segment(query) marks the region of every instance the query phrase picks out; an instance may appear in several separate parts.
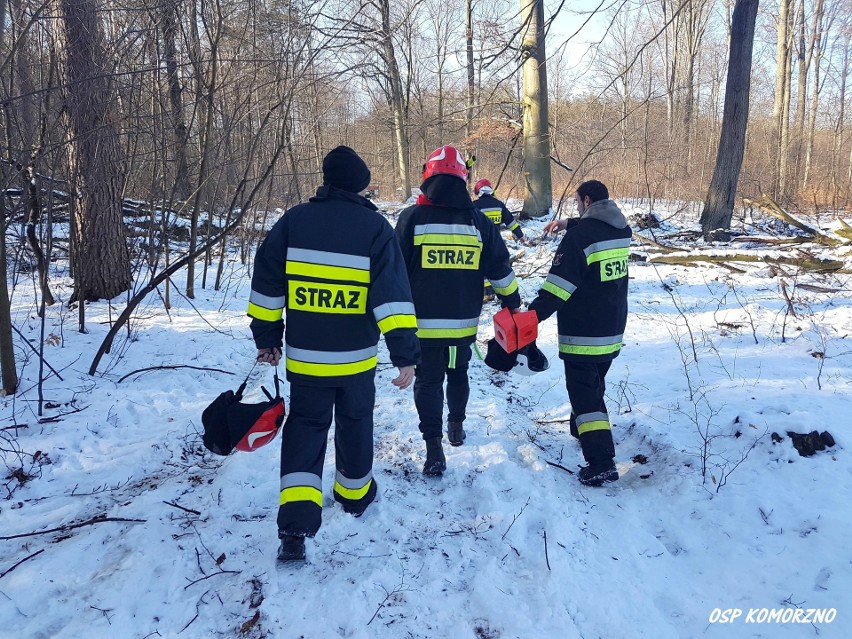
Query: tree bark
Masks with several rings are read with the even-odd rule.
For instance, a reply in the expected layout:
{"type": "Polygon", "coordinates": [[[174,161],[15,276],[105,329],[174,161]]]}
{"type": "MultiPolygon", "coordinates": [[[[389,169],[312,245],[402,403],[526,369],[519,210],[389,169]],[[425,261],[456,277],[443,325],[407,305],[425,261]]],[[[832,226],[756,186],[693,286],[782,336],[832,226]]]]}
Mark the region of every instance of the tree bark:
{"type": "Polygon", "coordinates": [[[103,36],[93,0],[58,0],[63,31],[66,80],[65,111],[69,126],[67,144],[70,173],[73,177],[71,196],[75,201],[72,225],[76,246],[73,299],[79,302],[114,298],[131,286],[131,269],[123,222],[122,195],[125,173],[125,164],[119,141],[119,126],[111,68],[103,43],[103,36]]]}
{"type": "Polygon", "coordinates": [[[7,280],[6,229],[6,213],[5,206],[0,206],[0,370],[2,370],[2,390],[5,395],[13,394],[17,388],[18,384],[12,329],[12,321],[7,280]]]}
{"type": "Polygon", "coordinates": [[[390,17],[390,0],[379,0],[378,4],[380,8],[381,18],[381,32],[380,37],[381,53],[385,66],[388,81],[389,99],[394,121],[394,137],[396,146],[399,177],[403,190],[403,200],[407,199],[411,192],[411,184],[409,168],[409,138],[406,124],[405,109],[402,82],[393,42],[390,17]]]}
{"type": "Polygon", "coordinates": [[[522,38],[521,58],[523,62],[524,144],[524,163],[525,193],[522,216],[526,218],[540,217],[548,214],[552,206],[552,189],[550,159],[550,136],[548,116],[548,97],[544,29],[544,13],[543,0],[521,0],[522,38]]]}
{"type": "Polygon", "coordinates": [[[786,168],[786,163],[782,158],[785,152],[786,138],[789,126],[789,95],[792,34],[792,18],[793,0],[780,0],[777,24],[776,55],[776,76],[773,109],[773,134],[774,158],[772,182],[772,190],[774,195],[778,200],[784,187],[784,172],[786,168]]]}
{"type": "Polygon", "coordinates": [[[166,68],[169,104],[171,108],[170,118],[174,144],[174,161],[175,165],[174,194],[179,200],[186,200],[190,193],[187,153],[189,138],[189,132],[185,119],[176,45],[180,15],[181,0],[164,0],[159,12],[163,41],[163,56],[166,68]]]}
{"type": "Polygon", "coordinates": [[[702,231],[707,239],[717,229],[730,229],[736,191],[744,153],[748,117],[753,45],[756,17],[759,0],[737,0],[733,12],[729,62],[722,125],[716,163],[701,218],[702,231]]]}

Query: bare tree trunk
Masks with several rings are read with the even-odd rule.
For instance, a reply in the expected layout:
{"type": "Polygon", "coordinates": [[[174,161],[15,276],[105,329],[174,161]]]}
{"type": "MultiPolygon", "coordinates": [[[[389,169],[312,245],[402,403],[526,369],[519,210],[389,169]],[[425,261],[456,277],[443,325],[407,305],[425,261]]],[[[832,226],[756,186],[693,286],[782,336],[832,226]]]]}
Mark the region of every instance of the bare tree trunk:
{"type": "Polygon", "coordinates": [[[381,53],[385,66],[388,81],[389,99],[394,121],[394,137],[396,144],[399,177],[403,190],[403,200],[407,199],[411,192],[411,183],[409,171],[409,140],[406,122],[402,81],[393,44],[390,16],[390,0],[378,0],[381,13],[382,31],[380,35],[381,45],[381,53]]]}
{"type": "MultiPolygon", "coordinates": [[[[808,121],[804,173],[802,181],[803,189],[807,188],[811,174],[817,114],[821,89],[821,64],[824,52],[823,34],[824,22],[824,7],[823,0],[816,0],[815,11],[808,57],[808,67],[815,56],[814,79],[812,91],[812,103],[808,121]]],[[[844,106],[841,104],[841,112],[844,106]]]]}
{"type": "Polygon", "coordinates": [[[715,168],[708,191],[701,217],[702,232],[709,240],[716,229],[730,229],[733,208],[744,151],[748,118],[753,44],[759,0],[737,0],[733,11],[729,61],[722,127],[715,168]]]}
{"type": "Polygon", "coordinates": [[[786,162],[782,157],[785,152],[785,142],[788,128],[790,69],[792,38],[791,30],[793,0],[780,0],[777,24],[776,55],[776,77],[773,107],[774,155],[774,160],[772,182],[772,190],[776,199],[780,198],[784,185],[784,178],[783,174],[786,169],[786,162]]]}
{"type": "Polygon", "coordinates": [[[465,134],[467,139],[471,138],[473,131],[473,122],[475,98],[475,74],[474,57],[473,34],[473,0],[466,0],[465,8],[466,26],[466,66],[467,72],[466,119],[465,134]]]}
{"type": "MultiPolygon", "coordinates": [[[[831,166],[833,187],[832,191],[832,207],[837,209],[841,183],[839,179],[840,165],[840,156],[843,145],[845,126],[845,105],[847,89],[847,81],[850,71],[850,56],[852,52],[852,29],[849,29],[843,38],[844,48],[842,69],[840,74],[839,107],[834,130],[834,142],[832,150],[831,166]]],[[[849,177],[847,176],[846,191],[848,195],[848,187],[849,177]]],[[[850,161],[850,171],[852,171],[852,161],[850,161]]]]}
{"type": "Polygon", "coordinates": [[[163,37],[163,54],[167,75],[168,95],[171,108],[171,125],[173,134],[175,171],[174,182],[174,195],[181,200],[186,200],[190,193],[187,153],[189,138],[189,132],[185,119],[182,96],[182,88],[178,71],[178,60],[176,43],[182,0],[164,0],[160,8],[160,19],[163,37]]]}
{"type": "Polygon", "coordinates": [[[524,143],[524,161],[525,193],[522,216],[528,218],[545,216],[552,209],[552,190],[550,156],[550,136],[548,114],[548,100],[544,28],[544,13],[543,0],[521,0],[522,38],[521,56],[523,61],[524,143]]]}
{"type": "Polygon", "coordinates": [[[93,0],[58,0],[64,33],[66,82],[65,110],[69,125],[67,145],[70,171],[76,178],[72,185],[70,197],[76,201],[73,229],[77,244],[74,299],[82,303],[87,300],[110,299],[129,289],[131,282],[130,262],[123,221],[122,201],[125,167],[119,143],[119,126],[110,66],[103,44],[103,36],[93,0]]]}
{"type": "Polygon", "coordinates": [[[7,282],[6,225],[6,211],[4,203],[0,203],[0,369],[2,369],[2,388],[4,395],[12,395],[18,387],[18,381],[12,331],[12,323],[9,294],[7,282]]]}

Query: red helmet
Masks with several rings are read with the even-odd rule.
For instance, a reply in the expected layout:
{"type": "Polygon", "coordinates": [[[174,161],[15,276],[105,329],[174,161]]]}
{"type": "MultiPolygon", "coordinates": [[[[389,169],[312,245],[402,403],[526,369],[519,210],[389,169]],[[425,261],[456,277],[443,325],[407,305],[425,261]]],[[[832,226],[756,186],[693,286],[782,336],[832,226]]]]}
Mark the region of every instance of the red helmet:
{"type": "Polygon", "coordinates": [[[487,194],[493,193],[493,188],[489,180],[483,178],[479,180],[475,183],[474,190],[474,195],[479,195],[484,186],[487,190],[486,191],[487,194]]]}
{"type": "Polygon", "coordinates": [[[465,181],[467,180],[468,170],[464,158],[458,150],[454,147],[449,145],[445,145],[432,152],[424,165],[422,177],[423,181],[434,175],[443,174],[455,176],[465,181]]]}

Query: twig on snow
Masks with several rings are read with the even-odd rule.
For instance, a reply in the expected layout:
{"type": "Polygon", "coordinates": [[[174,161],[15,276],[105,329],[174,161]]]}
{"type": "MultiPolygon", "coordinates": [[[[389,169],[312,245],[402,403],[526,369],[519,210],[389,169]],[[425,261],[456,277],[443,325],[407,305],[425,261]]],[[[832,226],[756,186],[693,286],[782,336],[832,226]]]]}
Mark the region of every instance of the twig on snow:
{"type": "Polygon", "coordinates": [[[45,530],[0,537],[0,540],[9,540],[46,534],[57,532],[65,532],[74,529],[94,524],[105,522],[145,523],[148,520],[140,519],[123,518],[115,517],[108,517],[105,515],[98,515],[82,522],[57,527],[45,530]]]}
{"type": "Polygon", "coordinates": [[[513,521],[506,530],[501,537],[501,541],[504,539],[511,529],[520,516],[521,516],[528,505],[530,501],[531,497],[528,497],[526,502],[519,512],[519,513],[513,516],[513,521]]]}
{"type": "Polygon", "coordinates": [[[20,565],[26,561],[35,557],[45,551],[41,549],[20,560],[13,565],[9,568],[1,573],[0,574],[0,578],[4,577],[7,574],[11,572],[20,565]]]}
{"type": "Polygon", "coordinates": [[[232,372],[226,371],[219,369],[204,367],[199,367],[188,365],[163,365],[159,366],[156,366],[139,369],[131,372],[125,375],[118,380],[118,383],[120,383],[129,377],[139,373],[156,370],[170,370],[182,368],[188,368],[196,370],[216,372],[231,375],[235,374],[232,372]]]}
{"type": "Polygon", "coordinates": [[[180,505],[175,502],[165,501],[164,499],[163,503],[173,507],[192,514],[200,516],[201,514],[200,512],[193,509],[187,508],[180,505]]]}

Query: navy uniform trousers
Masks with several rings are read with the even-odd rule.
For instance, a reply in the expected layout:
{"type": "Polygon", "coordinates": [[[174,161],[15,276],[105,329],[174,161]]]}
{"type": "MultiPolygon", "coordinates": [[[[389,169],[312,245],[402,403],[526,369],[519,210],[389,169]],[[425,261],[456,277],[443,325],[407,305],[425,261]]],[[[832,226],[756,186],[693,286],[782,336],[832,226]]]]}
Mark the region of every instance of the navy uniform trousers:
{"type": "Polygon", "coordinates": [[[613,361],[583,362],[564,360],[566,385],[572,410],[570,421],[572,434],[579,437],[584,459],[590,463],[612,459],[615,455],[614,444],[608,415],[604,400],[605,386],[605,377],[613,361]]]}
{"type": "Polygon", "coordinates": [[[420,421],[419,426],[424,440],[443,436],[444,379],[447,383],[446,398],[448,410],[448,421],[462,423],[466,417],[466,408],[470,392],[468,376],[468,369],[472,354],[470,345],[431,347],[425,339],[421,344],[421,363],[417,365],[415,371],[414,398],[420,421]]]}
{"type": "Polygon", "coordinates": [[[334,438],[336,465],[336,474],[333,491],[335,500],[343,504],[349,513],[363,511],[375,497],[377,487],[372,479],[373,447],[373,414],[375,399],[375,374],[362,374],[342,386],[327,387],[303,385],[291,383],[289,414],[282,430],[281,455],[281,482],[278,518],[279,536],[290,535],[313,537],[320,527],[322,508],[322,473],[328,438],[328,432],[333,418],[335,425],[334,438]]]}

